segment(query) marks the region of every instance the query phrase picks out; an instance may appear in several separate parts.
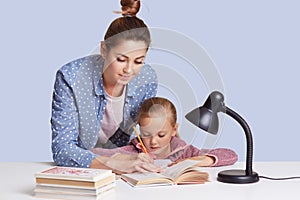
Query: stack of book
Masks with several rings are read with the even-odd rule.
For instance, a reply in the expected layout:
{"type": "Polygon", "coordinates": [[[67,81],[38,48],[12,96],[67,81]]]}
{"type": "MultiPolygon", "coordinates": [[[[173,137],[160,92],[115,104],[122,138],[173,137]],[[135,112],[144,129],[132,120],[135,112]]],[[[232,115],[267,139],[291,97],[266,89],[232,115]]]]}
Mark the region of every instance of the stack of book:
{"type": "Polygon", "coordinates": [[[65,167],[55,166],[35,174],[36,186],[34,190],[34,196],[40,198],[54,199],[87,200],[97,200],[114,190],[115,186],[115,174],[110,170],[97,169],[85,168],[79,168],[65,167]]]}

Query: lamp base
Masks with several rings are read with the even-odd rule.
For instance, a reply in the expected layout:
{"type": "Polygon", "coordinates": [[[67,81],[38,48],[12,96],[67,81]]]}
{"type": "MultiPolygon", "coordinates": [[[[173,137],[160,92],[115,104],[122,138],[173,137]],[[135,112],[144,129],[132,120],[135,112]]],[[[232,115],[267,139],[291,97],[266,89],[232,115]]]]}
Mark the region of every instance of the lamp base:
{"type": "Polygon", "coordinates": [[[217,180],[221,182],[228,183],[243,184],[248,183],[252,183],[257,182],[259,181],[259,177],[257,173],[256,172],[252,172],[252,174],[248,175],[246,175],[246,171],[244,170],[226,170],[218,173],[218,177],[217,180]]]}

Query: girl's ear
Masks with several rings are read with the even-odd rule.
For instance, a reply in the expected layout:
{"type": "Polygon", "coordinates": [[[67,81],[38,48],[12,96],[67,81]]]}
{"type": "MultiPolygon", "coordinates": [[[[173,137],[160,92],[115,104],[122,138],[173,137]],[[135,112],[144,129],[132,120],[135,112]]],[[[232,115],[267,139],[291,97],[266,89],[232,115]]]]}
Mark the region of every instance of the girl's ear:
{"type": "Polygon", "coordinates": [[[106,57],[107,51],[106,46],[104,41],[101,41],[100,48],[100,53],[104,60],[106,57]]]}
{"type": "Polygon", "coordinates": [[[172,136],[176,136],[177,138],[178,134],[178,123],[176,123],[173,128],[172,132],[172,136]]]}

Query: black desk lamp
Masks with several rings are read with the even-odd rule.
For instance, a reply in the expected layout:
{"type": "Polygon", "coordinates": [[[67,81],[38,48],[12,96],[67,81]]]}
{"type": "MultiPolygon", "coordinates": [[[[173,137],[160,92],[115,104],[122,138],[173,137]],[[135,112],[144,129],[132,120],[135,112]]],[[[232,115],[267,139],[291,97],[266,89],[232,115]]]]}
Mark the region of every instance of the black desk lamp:
{"type": "Polygon", "coordinates": [[[251,183],[258,182],[259,178],[257,173],[252,171],[253,146],[252,134],[249,127],[244,119],[238,114],[229,108],[225,106],[224,102],[224,98],[223,94],[217,91],[213,91],[209,96],[205,102],[204,105],[195,109],[190,112],[185,116],[188,121],[200,128],[212,134],[217,134],[219,126],[219,120],[217,114],[218,112],[222,112],[227,114],[239,122],[243,129],[246,135],[247,146],[246,163],[246,170],[227,170],[219,172],[217,180],[221,182],[230,183],[238,183],[236,184],[244,183],[251,183]]]}

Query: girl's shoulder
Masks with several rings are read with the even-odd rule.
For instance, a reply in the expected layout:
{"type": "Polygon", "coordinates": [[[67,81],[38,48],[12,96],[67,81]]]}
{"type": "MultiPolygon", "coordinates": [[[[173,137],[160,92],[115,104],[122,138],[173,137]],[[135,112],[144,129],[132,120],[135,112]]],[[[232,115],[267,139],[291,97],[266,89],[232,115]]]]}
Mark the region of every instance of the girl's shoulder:
{"type": "Polygon", "coordinates": [[[171,146],[172,148],[176,148],[186,146],[186,142],[180,138],[175,136],[174,135],[171,139],[171,146]]]}

